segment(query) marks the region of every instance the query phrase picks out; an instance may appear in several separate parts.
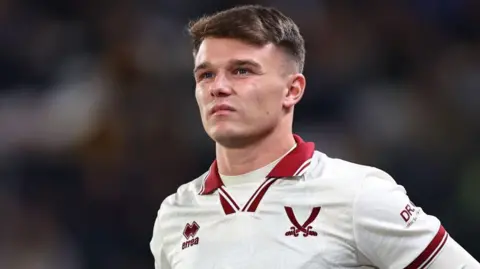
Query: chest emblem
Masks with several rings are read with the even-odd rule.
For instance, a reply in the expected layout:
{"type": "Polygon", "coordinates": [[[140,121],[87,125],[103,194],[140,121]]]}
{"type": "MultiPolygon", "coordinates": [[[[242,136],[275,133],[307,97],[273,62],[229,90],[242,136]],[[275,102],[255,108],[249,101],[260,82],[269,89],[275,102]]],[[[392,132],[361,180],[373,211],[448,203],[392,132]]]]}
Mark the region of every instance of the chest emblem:
{"type": "Polygon", "coordinates": [[[199,237],[197,236],[196,238],[196,235],[200,227],[194,220],[192,224],[188,223],[186,225],[183,231],[183,234],[186,240],[182,244],[182,249],[183,249],[196,245],[198,245],[199,241],[199,237]]]}
{"type": "Polygon", "coordinates": [[[285,207],[285,210],[288,217],[292,225],[289,230],[285,233],[285,236],[291,236],[298,237],[301,232],[304,237],[313,236],[317,236],[318,234],[317,232],[313,230],[313,228],[310,224],[316,219],[320,211],[321,207],[314,207],[311,212],[310,215],[306,221],[301,226],[300,224],[296,218],[292,208],[290,207],[285,207]]]}

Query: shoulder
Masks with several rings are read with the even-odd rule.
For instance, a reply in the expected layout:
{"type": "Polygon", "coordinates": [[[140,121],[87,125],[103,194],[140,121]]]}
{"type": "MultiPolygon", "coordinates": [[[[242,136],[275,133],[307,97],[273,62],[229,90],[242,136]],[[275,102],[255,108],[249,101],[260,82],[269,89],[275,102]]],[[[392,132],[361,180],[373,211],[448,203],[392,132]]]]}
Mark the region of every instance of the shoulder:
{"type": "Polygon", "coordinates": [[[324,184],[335,185],[344,190],[349,191],[352,195],[356,195],[360,191],[374,187],[391,186],[397,185],[397,183],[389,173],[377,167],[362,164],[338,158],[331,157],[324,153],[315,150],[312,160],[310,172],[309,170],[306,177],[310,180],[313,180],[320,184],[324,184]]]}
{"type": "Polygon", "coordinates": [[[181,185],[177,188],[176,192],[171,194],[164,199],[161,203],[156,216],[155,226],[159,226],[169,219],[169,214],[175,214],[176,208],[184,207],[189,206],[193,206],[197,203],[198,195],[201,189],[204,180],[207,173],[205,173],[191,181],[188,182],[181,185]]]}
{"type": "Polygon", "coordinates": [[[192,205],[196,203],[196,200],[200,192],[206,176],[207,171],[200,176],[188,182],[181,185],[177,188],[176,192],[171,194],[164,199],[160,205],[159,214],[163,213],[172,207],[179,206],[192,205]]]}
{"type": "Polygon", "coordinates": [[[204,180],[207,173],[205,173],[191,181],[183,184],[178,187],[176,192],[171,194],[164,199],[161,203],[156,215],[154,226],[154,230],[153,235],[152,242],[158,241],[163,234],[168,234],[168,227],[172,227],[171,223],[177,219],[173,217],[178,215],[178,210],[183,207],[193,206],[197,203],[198,195],[203,184],[203,180],[204,180]]]}

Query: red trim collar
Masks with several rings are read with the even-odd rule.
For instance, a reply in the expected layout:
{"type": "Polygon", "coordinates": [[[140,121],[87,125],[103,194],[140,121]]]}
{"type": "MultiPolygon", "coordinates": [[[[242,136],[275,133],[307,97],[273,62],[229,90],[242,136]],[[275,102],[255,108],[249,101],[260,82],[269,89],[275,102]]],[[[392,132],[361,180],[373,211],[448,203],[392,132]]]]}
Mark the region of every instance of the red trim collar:
{"type": "MultiPolygon", "coordinates": [[[[315,146],[313,142],[304,142],[300,136],[294,134],[294,138],[297,144],[294,150],[293,150],[282,159],[272,170],[268,175],[267,178],[274,178],[293,177],[298,171],[306,162],[312,158],[314,152],[315,146]]],[[[200,192],[201,195],[213,193],[217,189],[223,186],[218,170],[217,161],[215,160],[210,167],[209,171],[207,174],[200,192]]]]}

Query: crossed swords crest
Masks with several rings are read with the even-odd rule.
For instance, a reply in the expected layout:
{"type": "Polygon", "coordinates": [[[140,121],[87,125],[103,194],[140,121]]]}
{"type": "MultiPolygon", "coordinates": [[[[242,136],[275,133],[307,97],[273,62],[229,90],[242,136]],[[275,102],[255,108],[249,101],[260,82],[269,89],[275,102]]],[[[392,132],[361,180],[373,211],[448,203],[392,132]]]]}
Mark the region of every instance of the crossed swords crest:
{"type": "Polygon", "coordinates": [[[313,229],[311,225],[310,224],[315,220],[318,215],[320,211],[321,207],[314,207],[311,212],[310,215],[303,225],[300,225],[300,224],[296,218],[292,208],[290,207],[285,207],[285,210],[288,217],[290,221],[293,226],[290,227],[290,230],[285,233],[285,236],[291,236],[298,237],[300,233],[302,233],[304,237],[311,236],[316,236],[319,234],[311,229],[313,229]]]}

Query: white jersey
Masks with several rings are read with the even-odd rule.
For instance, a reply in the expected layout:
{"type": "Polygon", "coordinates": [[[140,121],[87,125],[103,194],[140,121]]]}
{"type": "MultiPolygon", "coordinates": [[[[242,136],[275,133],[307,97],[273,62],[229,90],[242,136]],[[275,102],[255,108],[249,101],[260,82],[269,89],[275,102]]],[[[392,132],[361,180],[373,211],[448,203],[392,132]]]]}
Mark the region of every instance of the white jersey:
{"type": "Polygon", "coordinates": [[[438,219],[425,213],[422,209],[411,202],[404,188],[396,183],[388,174],[378,169],[332,158],[314,149],[314,143],[302,141],[300,137],[294,136],[298,145],[277,164],[265,179],[259,179],[260,184],[241,184],[227,187],[222,184],[215,161],[207,173],[179,188],[177,192],[164,200],[158,213],[150,246],[155,259],[156,269],[266,269],[375,268],[425,268],[431,264],[449,237],[438,219]]]}

